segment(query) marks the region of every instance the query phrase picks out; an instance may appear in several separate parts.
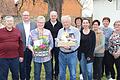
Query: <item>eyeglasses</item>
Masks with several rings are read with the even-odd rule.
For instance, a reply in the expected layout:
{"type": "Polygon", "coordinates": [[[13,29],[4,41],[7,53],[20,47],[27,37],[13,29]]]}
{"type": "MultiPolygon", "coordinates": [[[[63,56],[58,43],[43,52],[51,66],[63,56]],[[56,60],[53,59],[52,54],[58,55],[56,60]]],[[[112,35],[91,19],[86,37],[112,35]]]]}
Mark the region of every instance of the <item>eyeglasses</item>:
{"type": "Polygon", "coordinates": [[[22,15],[25,16],[30,16],[28,15],[22,15]]]}
{"type": "Polygon", "coordinates": [[[120,24],[115,24],[115,26],[120,26],[120,24]]]}

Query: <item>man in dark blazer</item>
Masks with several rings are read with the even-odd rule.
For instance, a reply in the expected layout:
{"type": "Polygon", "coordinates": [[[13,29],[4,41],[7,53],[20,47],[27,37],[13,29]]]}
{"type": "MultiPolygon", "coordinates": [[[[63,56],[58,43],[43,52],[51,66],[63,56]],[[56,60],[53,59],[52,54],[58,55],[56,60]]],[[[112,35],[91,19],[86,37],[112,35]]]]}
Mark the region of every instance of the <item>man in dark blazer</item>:
{"type": "Polygon", "coordinates": [[[45,23],[45,28],[51,31],[53,37],[54,45],[52,51],[51,50],[52,56],[52,74],[54,74],[53,63],[53,56],[54,54],[55,62],[55,79],[57,80],[59,72],[59,63],[58,58],[59,52],[59,48],[55,47],[55,38],[57,38],[58,31],[63,27],[61,21],[60,23],[57,19],[58,16],[56,11],[51,11],[50,14],[50,20],[45,23]]]}
{"type": "Polygon", "coordinates": [[[29,47],[27,47],[29,43],[28,42],[29,35],[31,30],[35,29],[36,28],[36,24],[35,23],[30,21],[30,16],[28,11],[24,11],[22,14],[22,17],[23,21],[17,24],[16,27],[20,30],[23,42],[24,46],[24,61],[22,62],[20,62],[20,79],[23,80],[30,80],[31,65],[32,57],[32,52],[27,48],[29,47]]]}

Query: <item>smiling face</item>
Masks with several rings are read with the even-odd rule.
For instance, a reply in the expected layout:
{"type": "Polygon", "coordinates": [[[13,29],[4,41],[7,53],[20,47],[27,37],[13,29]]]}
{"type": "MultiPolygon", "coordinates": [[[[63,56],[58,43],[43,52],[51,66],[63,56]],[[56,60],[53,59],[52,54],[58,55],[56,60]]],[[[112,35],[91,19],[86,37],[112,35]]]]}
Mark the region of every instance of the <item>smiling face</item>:
{"type": "Polygon", "coordinates": [[[29,22],[30,18],[29,12],[28,11],[24,11],[22,15],[22,18],[24,22],[29,22]]]}
{"type": "Polygon", "coordinates": [[[120,21],[115,21],[114,26],[115,31],[119,31],[120,33],[120,21]]]}
{"type": "Polygon", "coordinates": [[[71,22],[67,20],[63,20],[62,23],[64,27],[65,28],[69,28],[71,24],[71,22]]]}
{"type": "Polygon", "coordinates": [[[69,16],[62,16],[61,21],[63,25],[64,28],[66,29],[70,27],[71,25],[71,17],[69,16]]]}
{"type": "Polygon", "coordinates": [[[51,11],[50,14],[50,19],[53,23],[54,22],[56,21],[58,16],[57,17],[57,12],[55,11],[51,11]]]}
{"type": "Polygon", "coordinates": [[[77,19],[76,22],[76,26],[81,26],[81,24],[82,24],[80,19],[77,19]]]}
{"type": "Polygon", "coordinates": [[[106,18],[104,21],[103,19],[103,23],[104,27],[108,27],[110,23],[106,18]]]}
{"type": "Polygon", "coordinates": [[[97,31],[98,30],[100,25],[100,21],[98,20],[94,20],[92,23],[92,27],[94,31],[97,31]]]}
{"type": "Polygon", "coordinates": [[[94,22],[92,27],[93,27],[94,30],[98,30],[99,28],[99,26],[97,22],[94,22]]]}
{"type": "Polygon", "coordinates": [[[14,25],[14,20],[12,16],[6,16],[5,19],[5,24],[6,28],[12,28],[14,25]]]}
{"type": "Polygon", "coordinates": [[[39,29],[43,29],[44,27],[45,21],[45,17],[43,16],[38,16],[37,19],[37,26],[39,29]]]}
{"type": "Polygon", "coordinates": [[[40,29],[44,28],[44,26],[45,22],[43,21],[37,21],[37,27],[40,29]]]}
{"type": "Polygon", "coordinates": [[[89,20],[85,19],[83,19],[82,26],[82,27],[86,29],[87,28],[89,28],[90,24],[89,20]]]}

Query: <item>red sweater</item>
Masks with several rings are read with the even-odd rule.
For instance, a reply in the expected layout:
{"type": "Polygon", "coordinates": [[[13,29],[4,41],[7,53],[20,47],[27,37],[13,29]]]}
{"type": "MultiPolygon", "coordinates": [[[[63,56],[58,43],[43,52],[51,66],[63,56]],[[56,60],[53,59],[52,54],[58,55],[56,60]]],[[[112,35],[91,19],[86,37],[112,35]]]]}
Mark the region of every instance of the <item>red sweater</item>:
{"type": "Polygon", "coordinates": [[[9,31],[5,28],[2,29],[0,29],[0,58],[10,58],[23,57],[23,45],[21,37],[19,30],[18,30],[15,28],[14,27],[12,31],[9,31]]]}

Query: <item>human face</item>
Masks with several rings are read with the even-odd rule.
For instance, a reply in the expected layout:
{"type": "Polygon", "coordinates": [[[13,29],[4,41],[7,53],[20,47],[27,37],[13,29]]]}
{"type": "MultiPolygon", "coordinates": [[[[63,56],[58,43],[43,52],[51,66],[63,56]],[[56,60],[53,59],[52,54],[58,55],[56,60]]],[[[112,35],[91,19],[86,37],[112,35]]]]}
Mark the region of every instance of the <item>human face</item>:
{"type": "Polygon", "coordinates": [[[11,18],[9,18],[5,20],[5,24],[7,28],[12,28],[14,25],[14,20],[11,18]]]}
{"type": "Polygon", "coordinates": [[[50,15],[50,19],[53,23],[54,22],[57,20],[57,13],[55,12],[51,12],[50,15]]]}
{"type": "Polygon", "coordinates": [[[63,27],[66,29],[70,27],[71,23],[71,21],[66,19],[62,20],[63,27]]]}
{"type": "Polygon", "coordinates": [[[120,22],[116,22],[114,26],[115,31],[119,31],[120,33],[120,22]]]}
{"type": "Polygon", "coordinates": [[[37,26],[39,29],[43,29],[44,27],[45,22],[43,21],[37,21],[37,26]]]}
{"type": "Polygon", "coordinates": [[[83,28],[86,29],[84,28],[89,28],[90,24],[88,20],[83,20],[82,25],[83,28]]]}
{"type": "Polygon", "coordinates": [[[26,12],[23,12],[22,18],[24,22],[29,22],[30,19],[29,12],[25,11],[26,12]]]}
{"type": "Polygon", "coordinates": [[[78,19],[76,21],[76,26],[81,26],[81,21],[82,20],[78,19]]]}
{"type": "Polygon", "coordinates": [[[104,27],[108,27],[110,22],[106,19],[102,21],[104,22],[103,23],[104,27]]]}
{"type": "Polygon", "coordinates": [[[99,28],[98,22],[94,22],[93,27],[92,25],[93,29],[94,30],[98,30],[99,28]]]}

